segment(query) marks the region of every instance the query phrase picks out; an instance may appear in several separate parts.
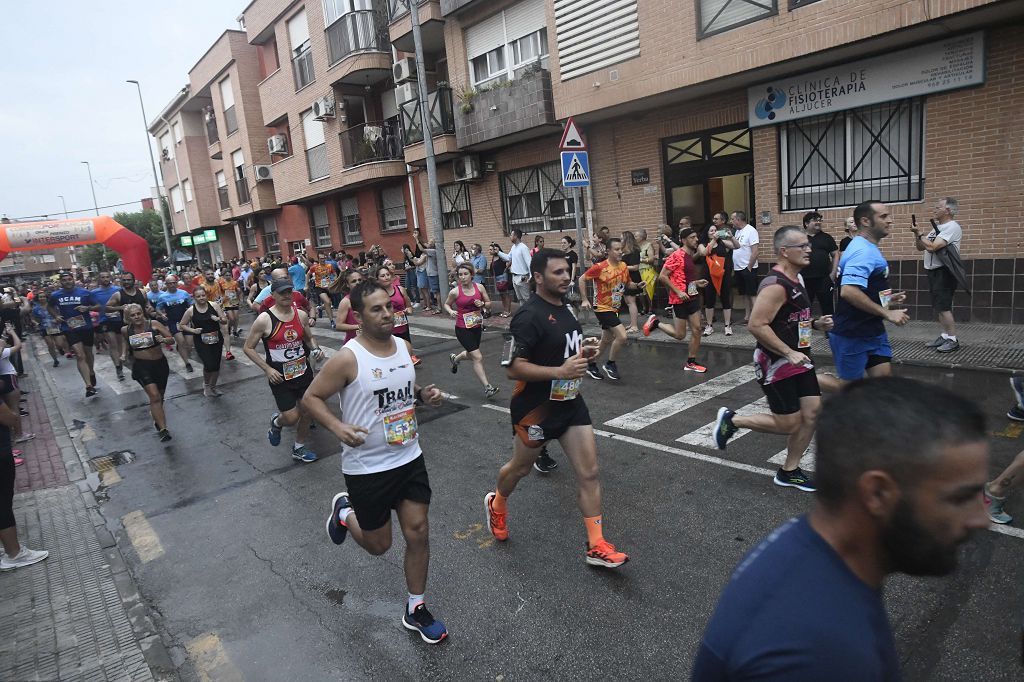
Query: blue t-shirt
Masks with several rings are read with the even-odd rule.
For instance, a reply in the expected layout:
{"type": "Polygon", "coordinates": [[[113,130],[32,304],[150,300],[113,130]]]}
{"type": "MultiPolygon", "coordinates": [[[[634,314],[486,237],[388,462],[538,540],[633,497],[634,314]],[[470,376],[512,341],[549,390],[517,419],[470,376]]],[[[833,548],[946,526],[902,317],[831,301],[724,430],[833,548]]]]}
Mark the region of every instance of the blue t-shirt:
{"type": "Polygon", "coordinates": [[[894,640],[881,595],[854,575],[833,548],[811,527],[805,515],[782,524],[742,560],[724,590],[704,633],[692,672],[692,680],[701,682],[747,680],[790,682],[868,682],[901,680],[901,674],[894,640]]]}
{"type": "Polygon", "coordinates": [[[119,311],[104,311],[103,308],[114,294],[120,290],[120,287],[110,286],[105,288],[101,287],[97,287],[91,291],[95,301],[101,308],[100,322],[111,320],[120,320],[121,316],[119,311]]]}
{"type": "Polygon", "coordinates": [[[54,326],[56,326],[56,324],[49,312],[45,306],[37,301],[33,303],[32,310],[32,316],[37,320],[40,327],[45,331],[54,326]]]}
{"type": "Polygon", "coordinates": [[[835,309],[833,333],[848,337],[876,337],[885,333],[885,327],[883,318],[861,310],[843,299],[838,293],[843,285],[852,285],[861,288],[873,302],[881,304],[879,292],[890,289],[888,278],[889,268],[877,245],[858,235],[852,240],[841,258],[837,275],[837,300],[835,309]]]}
{"type": "Polygon", "coordinates": [[[487,261],[485,256],[481,253],[473,257],[471,261],[476,274],[474,276],[473,280],[477,283],[483,283],[484,279],[484,274],[487,269],[487,261]]]}
{"type": "Polygon", "coordinates": [[[294,264],[288,268],[288,272],[291,278],[293,285],[295,291],[304,291],[306,287],[306,269],[300,264],[294,264]]]}
{"type": "Polygon", "coordinates": [[[61,331],[67,332],[79,329],[92,329],[91,317],[88,312],[77,311],[77,306],[93,306],[97,304],[91,291],[80,287],[75,287],[70,290],[60,288],[50,296],[49,305],[57,309],[64,321],[61,325],[61,331]]]}
{"type": "Polygon", "coordinates": [[[192,302],[192,298],[187,291],[179,288],[173,292],[165,291],[159,293],[157,300],[157,308],[165,313],[172,322],[176,323],[180,321],[188,307],[192,302]]]}

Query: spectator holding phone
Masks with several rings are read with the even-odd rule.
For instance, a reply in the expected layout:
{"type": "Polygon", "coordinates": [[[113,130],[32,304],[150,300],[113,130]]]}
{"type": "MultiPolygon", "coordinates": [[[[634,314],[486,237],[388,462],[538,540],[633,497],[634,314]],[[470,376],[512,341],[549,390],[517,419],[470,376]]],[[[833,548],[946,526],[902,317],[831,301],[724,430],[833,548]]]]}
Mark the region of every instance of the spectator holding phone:
{"type": "Polygon", "coordinates": [[[954,293],[957,287],[957,278],[953,269],[960,264],[959,248],[962,238],[962,227],[953,219],[958,211],[958,201],[950,196],[939,200],[934,209],[934,217],[931,221],[932,229],[925,237],[916,223],[916,216],[913,217],[911,229],[914,235],[914,244],[916,249],[923,252],[924,266],[927,273],[933,308],[936,312],[942,332],[936,340],[927,343],[926,347],[933,348],[939,353],[955,352],[960,347],[956,334],[954,317],[951,311],[954,293]]]}

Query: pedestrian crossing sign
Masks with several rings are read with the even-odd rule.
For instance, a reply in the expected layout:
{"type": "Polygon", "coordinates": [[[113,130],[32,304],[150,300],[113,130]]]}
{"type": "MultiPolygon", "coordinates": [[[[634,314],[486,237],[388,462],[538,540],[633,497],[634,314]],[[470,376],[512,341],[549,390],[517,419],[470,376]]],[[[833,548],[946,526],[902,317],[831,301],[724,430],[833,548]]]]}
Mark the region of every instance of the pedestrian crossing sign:
{"type": "Polygon", "coordinates": [[[584,151],[562,151],[561,156],[562,178],[564,187],[586,187],[590,185],[590,176],[588,152],[584,151]]]}

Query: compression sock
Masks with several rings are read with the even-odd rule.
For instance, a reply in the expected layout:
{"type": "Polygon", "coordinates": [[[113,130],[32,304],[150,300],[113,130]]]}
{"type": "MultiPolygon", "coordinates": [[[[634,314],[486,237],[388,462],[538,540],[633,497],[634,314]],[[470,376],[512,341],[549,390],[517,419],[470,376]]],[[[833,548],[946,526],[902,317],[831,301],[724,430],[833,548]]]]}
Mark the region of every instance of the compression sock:
{"type": "Polygon", "coordinates": [[[507,498],[503,496],[500,492],[496,491],[491,503],[492,509],[498,513],[507,513],[507,498]]]}
{"type": "Polygon", "coordinates": [[[590,517],[584,517],[585,525],[588,537],[588,543],[589,547],[593,547],[603,540],[602,515],[590,517]]]}

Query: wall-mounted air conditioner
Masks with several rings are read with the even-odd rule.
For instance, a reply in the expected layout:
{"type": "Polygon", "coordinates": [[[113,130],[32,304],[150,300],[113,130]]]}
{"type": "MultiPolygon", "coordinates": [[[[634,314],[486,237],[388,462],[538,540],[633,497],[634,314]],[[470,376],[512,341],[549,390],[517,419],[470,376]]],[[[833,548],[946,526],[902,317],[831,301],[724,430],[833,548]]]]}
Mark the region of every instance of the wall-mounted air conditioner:
{"type": "Polygon", "coordinates": [[[276,134],[267,139],[268,150],[271,155],[287,155],[288,153],[287,135],[280,134],[276,134]]]}
{"type": "Polygon", "coordinates": [[[468,155],[457,158],[452,162],[454,175],[456,181],[469,181],[481,179],[481,171],[479,157],[472,155],[468,155]]]}
{"type": "Polygon", "coordinates": [[[417,80],[417,76],[416,63],[414,57],[406,57],[394,63],[393,68],[393,78],[396,85],[400,85],[407,82],[417,80]]]}
{"type": "Polygon", "coordinates": [[[272,179],[272,168],[270,165],[260,164],[255,164],[253,167],[255,177],[257,182],[267,181],[272,179]]]}
{"type": "Polygon", "coordinates": [[[322,121],[335,118],[336,105],[333,95],[327,95],[314,101],[312,107],[313,116],[315,120],[322,121]]]}

